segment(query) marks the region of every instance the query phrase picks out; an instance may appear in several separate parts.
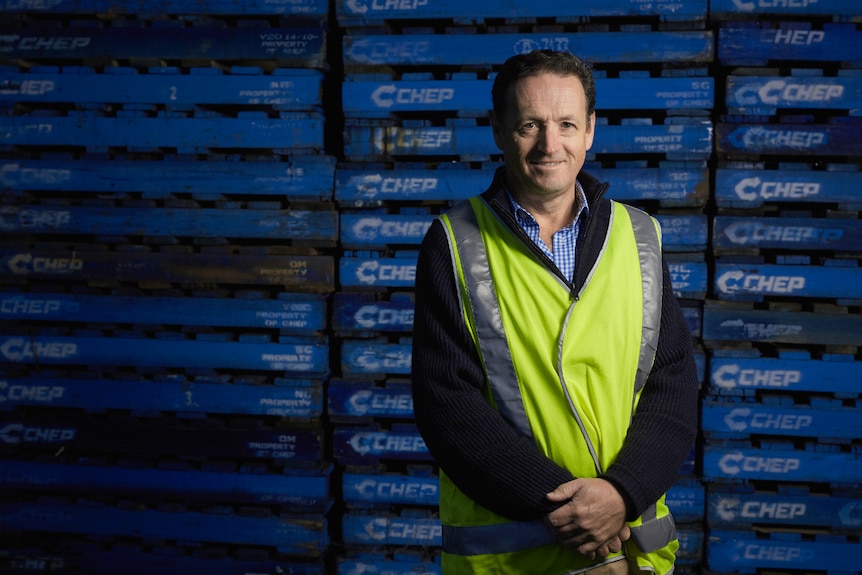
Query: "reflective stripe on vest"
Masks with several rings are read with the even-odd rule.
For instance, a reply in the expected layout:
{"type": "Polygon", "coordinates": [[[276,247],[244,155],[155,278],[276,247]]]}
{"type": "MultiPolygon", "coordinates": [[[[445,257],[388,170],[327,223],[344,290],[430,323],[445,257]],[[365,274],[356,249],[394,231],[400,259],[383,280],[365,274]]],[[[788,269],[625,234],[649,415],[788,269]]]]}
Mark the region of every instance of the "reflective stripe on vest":
{"type": "MultiPolygon", "coordinates": [[[[477,342],[489,380],[494,382],[491,391],[498,410],[523,436],[532,437],[529,421],[524,408],[514,364],[506,337],[485,247],[474,210],[470,202],[463,202],[446,213],[457,248],[449,252],[459,254],[468,305],[461,308],[472,309],[477,342]]],[[[582,293],[605,252],[613,224],[614,210],[623,205],[631,220],[641,268],[643,297],[642,333],[632,402],[645,384],[655,357],[661,317],[661,251],[654,220],[641,210],[611,201],[611,220],[599,255],[578,295],[582,293]]],[[[500,554],[555,543],[547,527],[539,522],[516,522],[468,527],[443,525],[443,551],[459,555],[500,554]]],[[[677,537],[671,515],[656,520],[656,509],[654,504],[643,515],[642,524],[632,528],[632,537],[645,552],[661,548],[677,537]]],[[[580,426],[598,473],[602,472],[598,457],[570,396],[573,416],[580,426]]],[[[577,303],[577,298],[573,298],[566,321],[577,303]]],[[[562,354],[562,335],[558,348],[562,354]]],[[[454,269],[459,270],[457,263],[453,262],[454,269]]],[[[558,372],[562,377],[562,368],[558,367],[558,372]]]]}

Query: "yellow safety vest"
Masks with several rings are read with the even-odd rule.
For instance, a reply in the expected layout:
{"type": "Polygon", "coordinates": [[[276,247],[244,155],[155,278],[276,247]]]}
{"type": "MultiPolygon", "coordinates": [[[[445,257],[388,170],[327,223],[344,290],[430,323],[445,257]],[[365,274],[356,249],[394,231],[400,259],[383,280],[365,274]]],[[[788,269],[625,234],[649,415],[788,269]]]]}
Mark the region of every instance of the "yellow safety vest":
{"type": "MultiPolygon", "coordinates": [[[[610,466],[621,449],[640,394],[653,363],[661,318],[662,276],[660,234],[657,221],[638,209],[613,201],[608,231],[600,254],[576,298],[572,296],[569,286],[546,267],[481,198],[476,196],[453,207],[440,218],[447,229],[464,317],[482,360],[487,380],[487,399],[521,434],[533,438],[539,451],[578,477],[596,477],[610,466]]],[[[569,574],[598,564],[555,542],[550,531],[542,522],[513,522],[480,506],[459,490],[441,469],[440,515],[443,526],[443,574],[569,574]]],[[[678,543],[673,519],[662,497],[631,524],[632,538],[621,553],[608,557],[608,561],[624,554],[632,567],[637,564],[645,573],[672,574],[678,543]]]]}

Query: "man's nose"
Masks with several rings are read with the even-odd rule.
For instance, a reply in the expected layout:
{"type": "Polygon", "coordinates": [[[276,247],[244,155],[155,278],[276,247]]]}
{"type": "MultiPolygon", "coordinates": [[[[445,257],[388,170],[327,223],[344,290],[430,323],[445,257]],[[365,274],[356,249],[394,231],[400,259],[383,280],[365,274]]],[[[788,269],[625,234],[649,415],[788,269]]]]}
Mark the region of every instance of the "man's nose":
{"type": "Polygon", "coordinates": [[[541,150],[547,154],[552,154],[559,148],[560,142],[560,136],[557,129],[551,127],[545,127],[541,132],[539,145],[541,150]]]}

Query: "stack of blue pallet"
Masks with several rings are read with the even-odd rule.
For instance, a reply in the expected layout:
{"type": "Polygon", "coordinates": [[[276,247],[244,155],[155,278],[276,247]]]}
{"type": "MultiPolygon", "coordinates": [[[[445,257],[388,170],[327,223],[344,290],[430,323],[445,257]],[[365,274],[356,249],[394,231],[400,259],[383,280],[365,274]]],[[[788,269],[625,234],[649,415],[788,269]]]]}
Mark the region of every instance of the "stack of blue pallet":
{"type": "MultiPolygon", "coordinates": [[[[410,422],[413,407],[406,404],[412,320],[412,292],[418,246],[433,218],[458,200],[483,192],[501,161],[488,120],[491,87],[496,69],[511,55],[539,48],[567,49],[593,63],[597,78],[597,135],[586,169],[611,182],[610,197],[647,208],[660,219],[677,295],[684,299],[693,337],[699,337],[703,298],[707,292],[707,218],[703,213],[709,194],[715,83],[708,70],[713,61],[713,33],[706,29],[707,2],[636,5],[630,2],[367,2],[340,0],[335,5],[337,21],[343,32],[344,161],[336,167],[335,197],[341,218],[340,237],[343,250],[338,266],[341,291],[333,300],[333,327],[341,342],[342,381],[330,389],[330,415],[338,419],[333,439],[334,451],[347,468],[343,497],[348,508],[343,524],[346,559],[340,563],[341,573],[434,573],[440,522],[428,527],[427,507],[436,505],[436,475],[429,476],[424,447],[410,422]],[[399,468],[394,458],[407,460],[399,468]]],[[[694,453],[668,497],[680,525],[682,544],[679,573],[694,572],[701,563],[705,493],[696,474],[694,453]]]]}
{"type": "Polygon", "coordinates": [[[858,572],[862,563],[862,423],[860,398],[862,373],[857,354],[862,343],[862,268],[858,267],[862,236],[859,147],[862,124],[862,6],[848,2],[743,3],[713,0],[713,18],[719,19],[717,65],[727,81],[717,132],[716,215],[713,222],[714,300],[706,303],[702,338],[710,351],[709,386],[703,402],[703,477],[708,487],[707,516],[708,529],[707,564],[712,574],[777,572],[845,574],[858,572]]]}
{"type": "Polygon", "coordinates": [[[335,161],[324,153],[322,89],[325,80],[328,3],[322,0],[279,2],[58,0],[4,3],[0,84],[0,170],[2,174],[0,296],[0,562],[9,572],[166,573],[322,573],[330,544],[329,515],[333,502],[327,431],[323,424],[325,381],[329,374],[328,297],[334,290],[338,218],[332,203],[335,161]]]}

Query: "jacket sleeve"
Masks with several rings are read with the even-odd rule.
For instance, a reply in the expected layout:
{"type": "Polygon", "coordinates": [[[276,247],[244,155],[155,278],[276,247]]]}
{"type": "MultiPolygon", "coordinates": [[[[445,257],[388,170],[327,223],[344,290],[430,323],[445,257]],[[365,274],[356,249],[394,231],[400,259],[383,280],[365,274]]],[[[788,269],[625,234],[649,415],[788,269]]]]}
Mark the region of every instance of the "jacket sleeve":
{"type": "Polygon", "coordinates": [[[546,494],[573,477],[570,473],[540,453],[532,440],[518,435],[496,410],[486,402],[484,392],[484,375],[475,346],[463,319],[444,227],[436,220],[423,240],[417,265],[412,359],[413,363],[412,375],[415,421],[433,457],[455,484],[474,501],[494,512],[514,520],[537,520],[558,507],[546,500],[546,494]]]}
{"type": "Polygon", "coordinates": [[[615,461],[602,476],[614,484],[626,502],[628,521],[635,519],[674,484],[681,466],[690,453],[697,433],[699,385],[693,354],[692,335],[674,295],[666,262],[663,261],[663,284],[662,317],[655,361],[645,386],[621,451],[615,461]]]}

